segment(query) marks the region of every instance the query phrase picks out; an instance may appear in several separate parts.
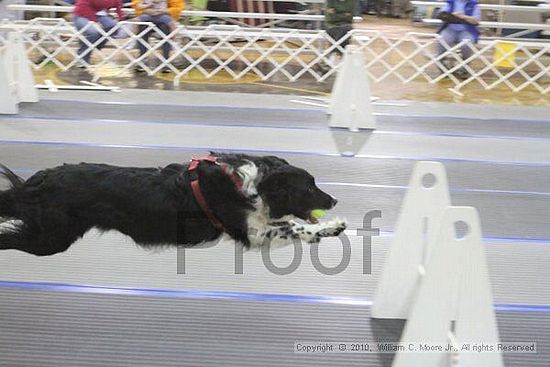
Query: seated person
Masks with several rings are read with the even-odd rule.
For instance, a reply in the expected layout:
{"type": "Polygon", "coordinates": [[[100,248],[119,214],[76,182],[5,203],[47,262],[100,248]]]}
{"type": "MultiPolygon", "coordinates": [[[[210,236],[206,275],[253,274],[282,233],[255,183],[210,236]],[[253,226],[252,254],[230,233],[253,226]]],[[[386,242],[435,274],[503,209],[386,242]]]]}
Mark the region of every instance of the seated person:
{"type": "Polygon", "coordinates": [[[80,46],[78,51],[78,55],[85,63],[89,64],[94,46],[100,50],[107,43],[107,39],[102,40],[98,45],[93,44],[103,37],[97,28],[97,24],[103,28],[107,32],[111,30],[118,23],[106,12],[112,8],[116,8],[118,20],[123,20],[122,8],[122,4],[121,0],[78,0],[73,12],[73,22],[78,31],[84,29],[83,34],[91,46],[80,40],[80,46]],[[91,22],[97,23],[93,25],[87,25],[91,22]]]}
{"type": "Polygon", "coordinates": [[[167,5],[165,0],[141,0],[139,5],[139,9],[145,13],[136,17],[135,20],[141,22],[151,22],[161,24],[169,24],[170,33],[176,30],[178,23],[175,21],[180,17],[174,19],[166,13],[167,5]]]}
{"type": "MultiPolygon", "coordinates": [[[[476,0],[449,0],[441,10],[440,14],[443,24],[438,31],[443,42],[439,42],[437,54],[439,56],[446,52],[448,48],[452,47],[464,40],[471,41],[464,44],[461,49],[463,59],[466,60],[472,55],[471,43],[477,43],[479,36],[479,31],[477,27],[480,19],[480,10],[476,0]]],[[[462,70],[458,73],[464,74],[466,70],[462,70]]]]}
{"type": "MultiPolygon", "coordinates": [[[[142,22],[150,22],[154,24],[166,35],[172,33],[177,27],[177,22],[184,7],[184,0],[132,0],[132,5],[137,15],[136,20],[142,22]]],[[[171,47],[169,42],[163,42],[162,46],[161,46],[164,59],[169,59],[171,47]]],[[[140,56],[144,54],[147,50],[145,46],[140,42],[138,42],[138,48],[140,52],[140,56]]],[[[151,32],[147,32],[143,37],[144,42],[148,42],[151,32]]],[[[141,25],[136,33],[138,33],[145,27],[141,25]]],[[[144,70],[138,67],[137,71],[142,71],[144,70]]],[[[163,71],[170,71],[167,69],[163,69],[163,71]]]]}

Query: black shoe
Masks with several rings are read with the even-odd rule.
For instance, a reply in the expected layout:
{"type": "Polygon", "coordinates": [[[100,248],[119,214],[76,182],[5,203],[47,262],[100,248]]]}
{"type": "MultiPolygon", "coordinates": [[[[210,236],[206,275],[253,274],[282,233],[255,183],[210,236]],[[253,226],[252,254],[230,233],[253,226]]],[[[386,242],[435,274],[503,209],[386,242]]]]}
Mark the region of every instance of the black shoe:
{"type": "Polygon", "coordinates": [[[134,68],[134,71],[139,73],[143,73],[147,71],[140,65],[136,65],[134,68]]]}

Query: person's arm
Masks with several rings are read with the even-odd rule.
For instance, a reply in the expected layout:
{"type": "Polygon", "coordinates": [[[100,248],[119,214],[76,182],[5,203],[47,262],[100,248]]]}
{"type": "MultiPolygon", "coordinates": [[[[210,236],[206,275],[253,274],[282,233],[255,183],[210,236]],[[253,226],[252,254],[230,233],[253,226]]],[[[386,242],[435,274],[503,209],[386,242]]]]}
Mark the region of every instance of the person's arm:
{"type": "Polygon", "coordinates": [[[122,11],[122,0],[117,0],[116,3],[116,11],[119,21],[120,21],[124,20],[125,17],[122,11]]]}
{"type": "Polygon", "coordinates": [[[142,15],[144,10],[143,3],[142,4],[141,0],[131,0],[131,5],[135,12],[135,15],[138,16],[142,15]]]}
{"type": "Polygon", "coordinates": [[[452,14],[463,20],[467,23],[473,25],[478,25],[481,18],[481,15],[479,6],[476,3],[472,16],[468,16],[463,14],[464,13],[454,13],[452,14]]]}
{"type": "Polygon", "coordinates": [[[442,21],[447,23],[448,22],[450,7],[449,3],[446,2],[441,9],[440,8],[436,14],[438,19],[441,19],[442,21]]]}

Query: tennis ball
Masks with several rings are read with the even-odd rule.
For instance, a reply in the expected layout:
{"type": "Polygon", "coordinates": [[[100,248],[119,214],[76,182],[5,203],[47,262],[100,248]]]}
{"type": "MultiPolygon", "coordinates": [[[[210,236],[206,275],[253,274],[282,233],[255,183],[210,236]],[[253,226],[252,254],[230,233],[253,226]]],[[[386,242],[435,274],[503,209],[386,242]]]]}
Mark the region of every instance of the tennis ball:
{"type": "Polygon", "coordinates": [[[318,219],[322,218],[326,215],[326,211],[322,209],[314,209],[316,210],[312,210],[310,214],[312,218],[318,219]]]}

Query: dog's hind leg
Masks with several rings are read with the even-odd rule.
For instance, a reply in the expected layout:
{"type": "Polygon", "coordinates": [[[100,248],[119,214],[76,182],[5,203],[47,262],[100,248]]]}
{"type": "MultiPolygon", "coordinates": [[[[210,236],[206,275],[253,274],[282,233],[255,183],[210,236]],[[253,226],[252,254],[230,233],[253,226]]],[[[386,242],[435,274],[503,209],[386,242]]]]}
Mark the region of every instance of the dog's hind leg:
{"type": "Polygon", "coordinates": [[[0,250],[11,249],[17,249],[20,244],[24,242],[24,237],[22,232],[20,228],[22,223],[14,223],[11,221],[5,221],[0,224],[0,250]]]}
{"type": "Polygon", "coordinates": [[[8,180],[10,185],[9,189],[4,191],[0,191],[0,218],[11,218],[16,217],[15,208],[15,197],[14,199],[15,193],[24,185],[24,180],[18,176],[13,172],[6,167],[0,163],[0,176],[8,180]]]}
{"type": "Polygon", "coordinates": [[[23,222],[12,225],[5,223],[0,228],[0,250],[13,249],[21,251],[38,256],[47,256],[59,253],[67,250],[70,246],[74,242],[85,233],[85,229],[68,226],[59,226],[52,229],[51,224],[39,229],[35,224],[30,226],[23,222]]]}
{"type": "Polygon", "coordinates": [[[0,191],[0,223],[10,218],[15,218],[16,214],[14,210],[13,199],[12,194],[10,189],[6,191],[0,191]]]}

